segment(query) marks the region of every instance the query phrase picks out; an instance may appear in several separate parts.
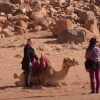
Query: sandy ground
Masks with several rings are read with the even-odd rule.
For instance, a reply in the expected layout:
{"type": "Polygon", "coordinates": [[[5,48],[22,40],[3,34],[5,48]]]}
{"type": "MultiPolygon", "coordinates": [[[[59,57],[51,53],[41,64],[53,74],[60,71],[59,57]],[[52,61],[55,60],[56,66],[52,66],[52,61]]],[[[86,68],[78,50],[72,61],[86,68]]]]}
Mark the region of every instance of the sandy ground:
{"type": "Polygon", "coordinates": [[[71,45],[63,44],[57,44],[56,39],[51,37],[43,36],[43,33],[37,35],[34,33],[20,36],[16,36],[4,39],[0,39],[0,100],[100,100],[100,94],[89,94],[90,90],[89,79],[88,73],[85,71],[84,64],[84,55],[87,44],[85,43],[82,45],[75,45],[72,47],[71,45]],[[68,84],[66,86],[50,87],[41,87],[43,88],[37,87],[33,87],[32,89],[20,87],[16,87],[14,83],[16,81],[13,77],[13,75],[15,72],[19,74],[22,72],[21,67],[21,62],[23,55],[23,46],[26,42],[26,39],[30,37],[32,37],[34,41],[34,48],[36,48],[36,53],[40,56],[42,52],[42,54],[49,58],[52,64],[56,70],[60,70],[62,65],[62,61],[64,57],[72,57],[79,61],[79,65],[74,67],[71,67],[66,78],[62,81],[65,82],[68,84]],[[40,47],[44,46],[44,50],[37,49],[40,47]]]}

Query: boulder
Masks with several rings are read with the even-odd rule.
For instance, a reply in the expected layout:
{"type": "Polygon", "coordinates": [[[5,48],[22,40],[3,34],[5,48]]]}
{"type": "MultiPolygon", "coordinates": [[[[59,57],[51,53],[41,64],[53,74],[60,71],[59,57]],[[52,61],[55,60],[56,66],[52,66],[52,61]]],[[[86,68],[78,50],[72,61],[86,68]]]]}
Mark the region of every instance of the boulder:
{"type": "Polygon", "coordinates": [[[27,1],[27,2],[34,11],[37,11],[41,9],[41,0],[30,0],[32,1],[27,1]]]}
{"type": "Polygon", "coordinates": [[[47,15],[47,12],[45,8],[43,7],[40,11],[32,12],[30,16],[30,19],[35,20],[33,19],[44,17],[47,15]]]}
{"type": "Polygon", "coordinates": [[[98,22],[98,23],[99,35],[100,33],[100,22],[98,22]]]}
{"type": "Polygon", "coordinates": [[[3,22],[3,24],[2,28],[5,29],[5,28],[11,30],[9,31],[14,31],[13,23],[9,22],[11,21],[5,20],[7,21],[3,22]]]}
{"type": "Polygon", "coordinates": [[[12,17],[12,21],[16,21],[21,20],[25,21],[25,22],[29,20],[29,17],[24,14],[19,14],[17,15],[16,15],[12,17]]]}
{"type": "Polygon", "coordinates": [[[54,6],[58,6],[59,3],[58,0],[50,0],[50,4],[54,6]]]}
{"type": "Polygon", "coordinates": [[[24,0],[10,0],[11,3],[16,4],[22,5],[24,2],[24,0]]]}
{"type": "Polygon", "coordinates": [[[33,27],[32,31],[35,32],[43,30],[42,29],[42,27],[38,25],[38,26],[33,27]]]}
{"type": "Polygon", "coordinates": [[[20,26],[25,29],[27,29],[28,26],[26,22],[22,20],[18,20],[15,25],[20,26]]]}
{"type": "Polygon", "coordinates": [[[0,0],[0,2],[10,2],[10,0],[0,0]]]}
{"type": "Polygon", "coordinates": [[[57,13],[57,11],[54,7],[53,9],[53,6],[50,6],[49,9],[50,13],[57,13]]]}
{"type": "Polygon", "coordinates": [[[100,16],[100,7],[96,6],[94,8],[94,13],[98,16],[100,16]]]}
{"type": "Polygon", "coordinates": [[[25,14],[27,10],[26,8],[20,8],[16,10],[15,10],[13,14],[13,16],[20,14],[25,14]]]}
{"type": "Polygon", "coordinates": [[[41,5],[49,5],[50,4],[50,0],[41,0],[41,5]]]}
{"type": "Polygon", "coordinates": [[[41,17],[42,18],[38,18],[32,21],[35,23],[33,23],[34,25],[32,26],[41,26],[42,28],[42,30],[47,30],[48,29],[48,25],[49,25],[45,18],[41,17]]]}
{"type": "Polygon", "coordinates": [[[7,20],[7,17],[5,16],[0,16],[0,22],[3,22],[7,20]]]}
{"type": "Polygon", "coordinates": [[[96,18],[96,17],[93,11],[87,11],[86,14],[86,20],[85,21],[91,20],[95,20],[96,18]]]}
{"type": "Polygon", "coordinates": [[[18,34],[21,35],[26,33],[26,30],[19,26],[16,26],[16,24],[14,28],[16,33],[14,34],[18,34]]]}
{"type": "Polygon", "coordinates": [[[7,14],[7,18],[10,22],[12,18],[12,14],[7,14]]]}
{"type": "Polygon", "coordinates": [[[95,3],[96,0],[90,0],[90,3],[95,3]]]}
{"type": "Polygon", "coordinates": [[[55,22],[57,23],[53,25],[53,29],[52,27],[51,30],[54,36],[55,34],[57,36],[61,30],[63,30],[65,28],[69,29],[70,27],[70,29],[75,27],[75,24],[69,19],[60,19],[55,22]]]}
{"type": "Polygon", "coordinates": [[[97,24],[97,20],[88,20],[87,22],[86,20],[85,27],[85,28],[92,32],[93,34],[94,32],[94,36],[100,36],[99,31],[97,24]]]}
{"type": "Polygon", "coordinates": [[[0,27],[0,33],[2,31],[2,27],[0,27]]]}
{"type": "Polygon", "coordinates": [[[6,29],[3,29],[0,33],[1,35],[2,33],[5,37],[9,37],[14,35],[14,32],[10,31],[11,30],[4,28],[6,29]]]}
{"type": "MultiPolygon", "coordinates": [[[[60,33],[57,38],[58,42],[63,43],[70,43],[74,42],[75,44],[85,42],[85,40],[87,39],[86,35],[87,37],[87,34],[90,34],[86,32],[88,31],[86,31],[82,28],[76,28],[70,29],[64,28],[66,29],[63,29],[60,33]]],[[[93,37],[93,33],[92,35],[91,33],[89,38],[93,37]]]]}
{"type": "Polygon", "coordinates": [[[46,20],[50,26],[51,25],[56,22],[55,21],[54,19],[50,17],[46,17],[46,20]]]}
{"type": "Polygon", "coordinates": [[[88,11],[82,10],[78,10],[78,12],[77,13],[80,19],[80,21],[84,23],[88,20],[92,20],[96,19],[96,18],[93,11],[88,11]]]}
{"type": "Polygon", "coordinates": [[[61,4],[66,2],[66,0],[59,0],[60,5],[61,4]]]}
{"type": "Polygon", "coordinates": [[[5,12],[6,14],[13,13],[13,10],[16,9],[17,6],[8,2],[0,2],[0,12],[5,12]]]}
{"type": "Polygon", "coordinates": [[[66,14],[70,15],[70,14],[74,13],[74,7],[72,6],[70,6],[65,9],[66,14]]]}

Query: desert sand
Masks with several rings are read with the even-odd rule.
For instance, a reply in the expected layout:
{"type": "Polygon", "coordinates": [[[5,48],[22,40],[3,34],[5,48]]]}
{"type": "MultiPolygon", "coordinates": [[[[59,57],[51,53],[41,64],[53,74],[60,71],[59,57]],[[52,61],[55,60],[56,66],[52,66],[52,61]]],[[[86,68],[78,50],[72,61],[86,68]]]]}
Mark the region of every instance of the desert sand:
{"type": "Polygon", "coordinates": [[[90,88],[88,72],[86,72],[84,65],[85,58],[84,57],[85,51],[88,44],[89,43],[83,43],[83,45],[77,44],[79,45],[73,45],[73,46],[69,44],[60,44],[56,42],[56,38],[52,38],[50,34],[47,37],[47,34],[43,32],[39,33],[33,33],[22,35],[10,37],[2,39],[0,39],[0,100],[100,100],[100,94],[89,94],[90,90],[90,88]],[[79,63],[79,65],[74,67],[71,67],[66,78],[62,81],[67,84],[64,85],[55,87],[35,87],[29,88],[17,87],[14,83],[18,79],[14,79],[13,76],[13,75],[15,72],[19,74],[19,76],[22,71],[21,68],[21,62],[23,55],[23,51],[24,45],[28,37],[32,37],[34,42],[33,45],[36,50],[37,55],[40,56],[41,54],[41,53],[49,59],[52,65],[56,70],[60,70],[62,65],[63,58],[66,57],[71,57],[76,59],[79,63]]]}

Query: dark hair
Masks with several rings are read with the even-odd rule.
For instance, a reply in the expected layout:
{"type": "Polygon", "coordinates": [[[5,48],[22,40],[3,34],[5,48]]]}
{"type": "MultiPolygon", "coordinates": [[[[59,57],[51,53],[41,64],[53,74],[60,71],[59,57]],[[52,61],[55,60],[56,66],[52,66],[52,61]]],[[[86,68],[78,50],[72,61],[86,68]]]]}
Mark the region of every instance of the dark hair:
{"type": "Polygon", "coordinates": [[[28,42],[33,38],[28,38],[27,41],[28,42]]]}
{"type": "Polygon", "coordinates": [[[95,47],[97,41],[96,38],[91,38],[89,42],[90,42],[88,47],[87,50],[89,50],[93,48],[94,47],[95,47]]]}

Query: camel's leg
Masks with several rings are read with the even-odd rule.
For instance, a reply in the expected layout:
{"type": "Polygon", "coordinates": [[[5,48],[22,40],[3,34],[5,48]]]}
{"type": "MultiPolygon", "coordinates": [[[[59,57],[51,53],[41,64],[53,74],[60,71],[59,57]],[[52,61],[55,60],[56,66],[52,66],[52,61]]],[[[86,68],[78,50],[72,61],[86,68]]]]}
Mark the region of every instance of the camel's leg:
{"type": "Polygon", "coordinates": [[[34,85],[40,85],[40,80],[38,76],[33,76],[35,77],[31,76],[30,77],[30,82],[34,85]]]}
{"type": "Polygon", "coordinates": [[[18,74],[14,73],[14,78],[20,78],[18,79],[20,80],[15,82],[16,86],[23,86],[21,87],[25,86],[25,75],[23,71],[19,77],[18,74]]]}
{"type": "Polygon", "coordinates": [[[19,81],[16,81],[14,84],[19,87],[20,87],[20,85],[19,81]]]}
{"type": "Polygon", "coordinates": [[[67,86],[68,83],[64,82],[61,82],[62,85],[67,86]]]}
{"type": "Polygon", "coordinates": [[[13,77],[15,78],[19,78],[18,74],[16,73],[15,72],[13,77]]]}
{"type": "Polygon", "coordinates": [[[25,73],[23,71],[20,76],[19,81],[20,86],[24,87],[25,85],[25,73]]]}

